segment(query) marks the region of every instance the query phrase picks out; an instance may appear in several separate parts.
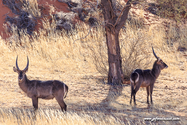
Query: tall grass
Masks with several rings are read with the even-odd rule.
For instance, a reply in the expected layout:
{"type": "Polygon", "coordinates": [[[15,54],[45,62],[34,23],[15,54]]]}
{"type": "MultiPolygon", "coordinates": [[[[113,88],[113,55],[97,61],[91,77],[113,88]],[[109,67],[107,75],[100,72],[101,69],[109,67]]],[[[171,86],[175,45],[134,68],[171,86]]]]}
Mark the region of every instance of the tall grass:
{"type": "Polygon", "coordinates": [[[97,124],[108,125],[119,125],[124,123],[119,119],[112,116],[106,116],[97,114],[97,113],[90,115],[89,114],[85,112],[81,113],[70,112],[64,113],[61,111],[60,110],[48,109],[39,110],[34,112],[34,111],[27,109],[0,109],[0,122],[5,124],[18,125],[44,125],[42,124],[49,125],[54,124],[59,125],[63,124],[64,125],[93,125],[97,124]]]}
{"type": "MultiPolygon", "coordinates": [[[[34,32],[34,35],[32,36],[27,35],[23,30],[20,38],[15,31],[6,48],[16,53],[21,53],[27,55],[30,57],[34,56],[34,58],[41,58],[54,65],[58,68],[60,67],[59,62],[65,63],[67,59],[68,60],[72,60],[72,62],[80,62],[78,63],[87,62],[88,65],[89,63],[89,67],[94,67],[100,74],[106,75],[108,70],[108,59],[106,42],[104,29],[101,25],[96,28],[92,28],[90,32],[89,31],[90,28],[84,24],[77,24],[76,29],[70,33],[62,32],[55,30],[55,26],[44,20],[45,29],[41,29],[37,32],[34,32]],[[85,36],[88,34],[87,38],[85,36]]],[[[152,53],[152,47],[154,47],[155,51],[158,56],[164,57],[164,55],[176,54],[176,51],[172,50],[177,50],[177,46],[170,46],[167,41],[166,36],[171,38],[177,34],[171,31],[170,35],[166,34],[165,29],[161,27],[154,26],[139,28],[127,21],[126,29],[121,29],[120,36],[120,43],[122,60],[124,75],[128,78],[130,74],[134,69],[139,68],[145,69],[146,68],[151,68],[153,63],[155,59],[152,53]]],[[[181,39],[183,39],[184,34],[181,34],[181,39]]]]}

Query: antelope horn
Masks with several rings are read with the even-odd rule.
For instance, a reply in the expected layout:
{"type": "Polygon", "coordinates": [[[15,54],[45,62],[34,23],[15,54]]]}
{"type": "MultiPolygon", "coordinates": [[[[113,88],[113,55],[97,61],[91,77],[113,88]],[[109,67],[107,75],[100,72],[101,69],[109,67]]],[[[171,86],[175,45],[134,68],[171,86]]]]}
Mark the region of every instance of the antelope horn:
{"type": "Polygon", "coordinates": [[[152,48],[154,56],[158,59],[158,58],[155,52],[154,51],[153,46],[152,48]]]}
{"type": "Polygon", "coordinates": [[[18,66],[17,59],[18,61],[18,57],[17,55],[16,62],[16,67],[19,71],[20,70],[18,66]]]}
{"type": "Polygon", "coordinates": [[[27,72],[26,71],[28,70],[29,63],[29,59],[27,55],[27,65],[23,71],[27,72]]]}

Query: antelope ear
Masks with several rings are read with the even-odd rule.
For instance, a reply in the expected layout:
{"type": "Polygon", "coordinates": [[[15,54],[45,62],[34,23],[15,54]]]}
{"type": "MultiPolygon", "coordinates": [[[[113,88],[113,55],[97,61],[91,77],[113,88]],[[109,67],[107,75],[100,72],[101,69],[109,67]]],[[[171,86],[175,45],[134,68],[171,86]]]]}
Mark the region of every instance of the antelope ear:
{"type": "Polygon", "coordinates": [[[28,71],[28,67],[27,69],[22,72],[26,73],[28,71]]]}
{"type": "Polygon", "coordinates": [[[16,72],[18,72],[17,68],[13,67],[13,71],[16,72]]]}
{"type": "Polygon", "coordinates": [[[160,62],[161,60],[158,56],[157,63],[158,64],[162,63],[160,62]]]}
{"type": "Polygon", "coordinates": [[[160,62],[161,59],[158,57],[157,61],[160,62]]]}

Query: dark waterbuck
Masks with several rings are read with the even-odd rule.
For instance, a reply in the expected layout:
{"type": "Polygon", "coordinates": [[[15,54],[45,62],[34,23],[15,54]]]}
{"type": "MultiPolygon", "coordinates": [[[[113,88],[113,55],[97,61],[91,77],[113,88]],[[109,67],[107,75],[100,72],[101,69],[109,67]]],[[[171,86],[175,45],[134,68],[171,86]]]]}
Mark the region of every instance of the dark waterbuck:
{"type": "Polygon", "coordinates": [[[35,109],[38,109],[38,100],[39,98],[46,99],[51,99],[55,98],[60,106],[63,112],[67,110],[67,106],[64,101],[65,96],[66,97],[68,90],[68,86],[62,82],[57,80],[44,81],[36,80],[29,80],[26,75],[27,70],[28,72],[29,60],[27,56],[27,65],[24,70],[20,70],[18,66],[17,59],[18,61],[18,57],[17,55],[16,62],[16,67],[17,68],[13,67],[14,72],[17,72],[18,74],[18,83],[21,89],[26,93],[28,97],[32,99],[32,102],[35,109]]]}
{"type": "Polygon", "coordinates": [[[136,101],[135,96],[140,87],[146,87],[147,93],[147,102],[149,105],[149,94],[150,96],[151,102],[153,105],[152,96],[154,84],[160,73],[162,69],[169,67],[158,57],[157,56],[155,53],[153,47],[152,49],[153,53],[157,60],[155,61],[152,69],[145,70],[139,69],[134,70],[132,73],[130,77],[131,85],[131,94],[130,105],[132,101],[132,95],[134,99],[134,103],[136,106],[136,101]]]}

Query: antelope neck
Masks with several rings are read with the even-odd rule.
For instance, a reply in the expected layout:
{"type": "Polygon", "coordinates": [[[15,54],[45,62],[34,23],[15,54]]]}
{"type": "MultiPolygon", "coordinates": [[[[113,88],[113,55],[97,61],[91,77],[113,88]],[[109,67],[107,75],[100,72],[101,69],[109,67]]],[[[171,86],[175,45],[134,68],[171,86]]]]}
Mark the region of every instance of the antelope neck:
{"type": "Polygon", "coordinates": [[[156,66],[156,61],[155,64],[154,64],[152,69],[151,72],[154,77],[158,78],[159,75],[161,71],[160,67],[157,65],[156,66]]]}
{"type": "Polygon", "coordinates": [[[24,75],[24,78],[20,81],[18,81],[20,87],[26,94],[28,86],[27,83],[29,80],[28,80],[26,75],[24,75]]]}

